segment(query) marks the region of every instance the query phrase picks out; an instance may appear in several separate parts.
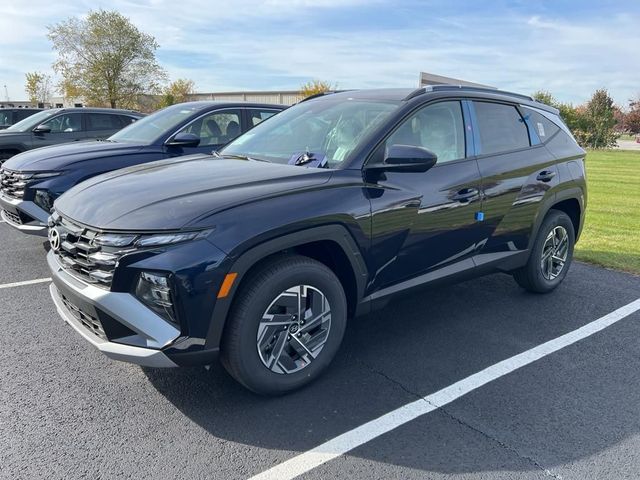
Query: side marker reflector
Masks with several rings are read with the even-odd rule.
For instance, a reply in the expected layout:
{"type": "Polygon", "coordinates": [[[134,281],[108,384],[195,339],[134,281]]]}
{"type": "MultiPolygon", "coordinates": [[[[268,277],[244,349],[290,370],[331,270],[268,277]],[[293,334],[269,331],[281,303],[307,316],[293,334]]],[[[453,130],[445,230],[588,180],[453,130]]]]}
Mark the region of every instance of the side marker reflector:
{"type": "Polygon", "coordinates": [[[230,273],[226,275],[223,281],[219,291],[216,298],[225,298],[229,293],[237,277],[237,273],[233,272],[235,273],[230,273]]]}

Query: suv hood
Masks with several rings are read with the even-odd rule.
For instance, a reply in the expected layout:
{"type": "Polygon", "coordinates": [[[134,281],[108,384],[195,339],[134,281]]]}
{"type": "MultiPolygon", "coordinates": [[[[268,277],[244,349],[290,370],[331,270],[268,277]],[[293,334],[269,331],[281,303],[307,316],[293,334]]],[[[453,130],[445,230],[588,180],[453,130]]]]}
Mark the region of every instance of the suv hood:
{"type": "Polygon", "coordinates": [[[142,145],[101,141],[87,141],[83,142],[74,142],[29,150],[7,160],[3,166],[9,170],[20,171],[55,171],[63,169],[83,161],[137,151],[142,148],[142,145]]]}
{"type": "Polygon", "coordinates": [[[259,198],[311,187],[327,182],[332,171],[324,169],[308,169],[303,167],[244,160],[219,159],[208,155],[199,155],[158,161],[119,170],[94,177],[72,188],[55,202],[55,208],[60,214],[85,225],[104,230],[116,230],[139,231],[175,230],[185,227],[214,213],[259,198]]]}

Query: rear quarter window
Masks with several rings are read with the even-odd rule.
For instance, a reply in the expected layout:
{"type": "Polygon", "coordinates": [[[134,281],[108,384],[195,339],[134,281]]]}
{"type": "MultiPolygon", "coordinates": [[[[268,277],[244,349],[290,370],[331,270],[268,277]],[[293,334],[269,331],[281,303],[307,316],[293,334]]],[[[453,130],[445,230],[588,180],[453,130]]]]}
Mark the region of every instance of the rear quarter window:
{"type": "Polygon", "coordinates": [[[538,137],[543,144],[560,130],[560,127],[540,113],[532,109],[526,107],[522,107],[525,117],[525,119],[538,137]]]}
{"type": "Polygon", "coordinates": [[[530,143],[529,135],[526,123],[515,106],[511,105],[486,102],[474,101],[474,106],[476,111],[477,125],[479,132],[481,154],[494,154],[529,147],[530,143]]]}

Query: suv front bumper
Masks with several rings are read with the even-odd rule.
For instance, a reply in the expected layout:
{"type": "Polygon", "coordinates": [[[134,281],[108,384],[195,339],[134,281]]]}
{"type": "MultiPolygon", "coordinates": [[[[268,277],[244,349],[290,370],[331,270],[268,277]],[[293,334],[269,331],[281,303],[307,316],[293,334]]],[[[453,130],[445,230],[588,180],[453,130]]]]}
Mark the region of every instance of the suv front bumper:
{"type": "Polygon", "coordinates": [[[28,201],[10,198],[0,194],[0,216],[9,226],[28,234],[43,236],[47,236],[47,219],[49,214],[32,201],[28,201]]]}
{"type": "Polygon", "coordinates": [[[173,367],[177,366],[161,349],[169,345],[180,336],[180,331],[146,307],[129,293],[113,292],[85,283],[64,270],[55,257],[52,251],[47,254],[47,262],[52,274],[53,283],[50,287],[50,293],[59,314],[66,322],[95,347],[110,358],[149,367],[173,367]]]}

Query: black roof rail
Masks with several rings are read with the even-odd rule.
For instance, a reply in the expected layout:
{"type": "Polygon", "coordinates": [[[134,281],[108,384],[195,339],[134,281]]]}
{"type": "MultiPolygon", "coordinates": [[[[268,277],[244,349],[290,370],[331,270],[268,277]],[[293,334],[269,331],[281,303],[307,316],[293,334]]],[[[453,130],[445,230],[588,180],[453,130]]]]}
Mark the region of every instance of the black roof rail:
{"type": "Polygon", "coordinates": [[[495,93],[502,95],[506,95],[510,97],[520,98],[531,102],[535,102],[534,98],[520,93],[510,92],[491,87],[475,87],[464,85],[429,85],[425,87],[425,91],[430,92],[444,92],[454,90],[461,90],[466,92],[495,93]]]}
{"type": "Polygon", "coordinates": [[[332,91],[328,91],[324,92],[320,92],[309,96],[304,98],[297,103],[301,103],[309,100],[327,95],[329,95],[338,92],[332,91]]]}

